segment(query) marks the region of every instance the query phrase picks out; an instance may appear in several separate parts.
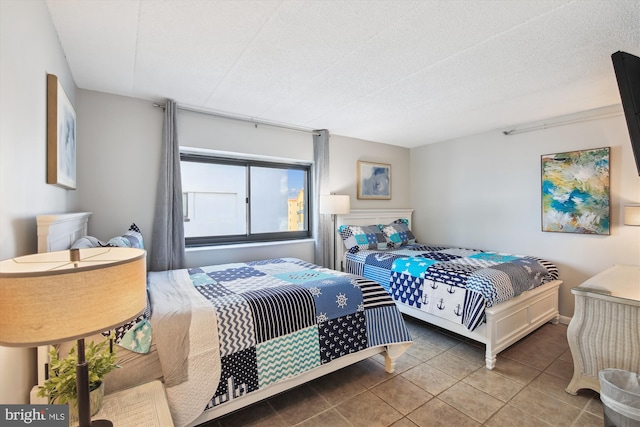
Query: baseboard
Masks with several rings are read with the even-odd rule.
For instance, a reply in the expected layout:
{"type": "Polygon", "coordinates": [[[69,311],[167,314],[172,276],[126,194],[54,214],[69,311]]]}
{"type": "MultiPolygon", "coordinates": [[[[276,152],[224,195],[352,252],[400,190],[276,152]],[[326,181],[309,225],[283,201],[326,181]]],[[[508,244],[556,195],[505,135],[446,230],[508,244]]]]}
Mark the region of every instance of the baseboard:
{"type": "Polygon", "coordinates": [[[559,318],[559,323],[563,324],[568,325],[571,319],[571,317],[561,315],[559,318]]]}

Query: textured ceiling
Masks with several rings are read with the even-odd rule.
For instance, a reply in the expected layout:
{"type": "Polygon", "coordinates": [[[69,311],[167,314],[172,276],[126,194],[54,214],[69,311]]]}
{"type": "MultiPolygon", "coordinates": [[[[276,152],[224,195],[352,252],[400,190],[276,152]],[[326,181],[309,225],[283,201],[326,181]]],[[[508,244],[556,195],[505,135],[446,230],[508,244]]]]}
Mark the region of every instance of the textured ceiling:
{"type": "Polygon", "coordinates": [[[307,1],[264,1],[46,0],[75,81],[80,88],[152,100],[173,99],[181,105],[315,129],[329,129],[330,133],[408,147],[412,147],[620,103],[610,55],[621,50],[640,56],[640,1],[307,1]]]}

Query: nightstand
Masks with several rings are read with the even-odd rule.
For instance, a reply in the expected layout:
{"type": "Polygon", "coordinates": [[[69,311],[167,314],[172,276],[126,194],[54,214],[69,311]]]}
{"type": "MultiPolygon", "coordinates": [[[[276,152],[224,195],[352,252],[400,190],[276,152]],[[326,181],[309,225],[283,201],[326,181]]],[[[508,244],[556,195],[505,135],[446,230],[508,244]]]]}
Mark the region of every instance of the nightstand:
{"type": "Polygon", "coordinates": [[[172,427],[174,426],[166,398],[165,391],[163,385],[160,381],[154,381],[104,396],[103,404],[100,410],[92,419],[107,419],[111,421],[115,427],[172,427]]]}
{"type": "Polygon", "coordinates": [[[600,393],[598,371],[607,368],[615,368],[633,372],[640,372],[640,266],[615,265],[586,281],[578,287],[571,290],[575,297],[575,310],[567,330],[567,336],[574,364],[574,375],[566,390],[570,394],[576,394],[578,389],[588,388],[600,393]]]}

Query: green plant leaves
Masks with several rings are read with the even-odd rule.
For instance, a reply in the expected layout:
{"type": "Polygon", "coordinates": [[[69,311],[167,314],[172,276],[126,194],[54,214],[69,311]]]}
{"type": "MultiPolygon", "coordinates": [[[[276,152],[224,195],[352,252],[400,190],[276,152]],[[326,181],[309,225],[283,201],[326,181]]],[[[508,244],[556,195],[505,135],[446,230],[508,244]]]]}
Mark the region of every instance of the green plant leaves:
{"type": "MultiPolygon", "coordinates": [[[[50,359],[49,366],[49,377],[42,386],[39,386],[38,396],[42,397],[49,396],[49,401],[62,404],[67,403],[71,399],[77,399],[76,374],[77,358],[77,343],[69,351],[65,358],[60,359],[57,349],[52,346],[49,352],[50,359]]],[[[89,375],[89,389],[93,390],[99,387],[106,374],[119,367],[116,363],[116,355],[110,351],[109,341],[113,337],[109,337],[97,343],[91,342],[85,346],[85,359],[88,365],[89,375]]]]}

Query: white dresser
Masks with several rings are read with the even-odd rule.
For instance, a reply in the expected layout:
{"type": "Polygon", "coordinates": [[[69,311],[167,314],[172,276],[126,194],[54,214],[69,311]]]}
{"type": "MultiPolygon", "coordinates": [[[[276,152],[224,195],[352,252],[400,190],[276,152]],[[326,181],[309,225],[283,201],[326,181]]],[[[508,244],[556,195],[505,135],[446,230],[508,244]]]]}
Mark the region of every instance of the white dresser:
{"type": "Polygon", "coordinates": [[[604,368],[613,368],[640,373],[640,266],[616,265],[586,281],[578,287],[572,289],[575,299],[574,315],[567,328],[567,336],[574,363],[574,375],[566,390],[570,394],[576,394],[579,389],[586,388],[601,392],[597,373],[604,368]]]}

